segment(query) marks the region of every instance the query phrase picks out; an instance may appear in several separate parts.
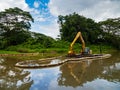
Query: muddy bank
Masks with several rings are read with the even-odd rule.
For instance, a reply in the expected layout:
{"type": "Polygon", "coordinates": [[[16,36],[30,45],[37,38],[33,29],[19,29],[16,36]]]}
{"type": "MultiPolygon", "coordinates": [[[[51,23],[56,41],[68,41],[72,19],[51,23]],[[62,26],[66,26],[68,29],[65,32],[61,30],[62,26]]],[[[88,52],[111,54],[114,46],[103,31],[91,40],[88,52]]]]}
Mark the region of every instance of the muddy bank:
{"type": "Polygon", "coordinates": [[[18,54],[0,54],[0,56],[35,56],[39,54],[40,53],[22,53],[18,54]]]}

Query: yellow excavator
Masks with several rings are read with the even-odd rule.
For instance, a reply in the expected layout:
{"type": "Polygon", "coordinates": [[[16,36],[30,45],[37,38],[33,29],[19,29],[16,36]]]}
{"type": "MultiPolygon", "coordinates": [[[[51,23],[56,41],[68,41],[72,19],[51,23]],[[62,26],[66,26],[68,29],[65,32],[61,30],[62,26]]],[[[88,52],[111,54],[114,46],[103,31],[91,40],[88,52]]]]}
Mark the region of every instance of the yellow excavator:
{"type": "Polygon", "coordinates": [[[92,53],[92,51],[87,47],[85,47],[85,42],[82,36],[81,32],[78,32],[72,43],[70,45],[70,50],[68,52],[68,56],[75,56],[76,55],[74,51],[73,50],[73,46],[78,38],[80,38],[81,42],[82,42],[82,46],[81,55],[87,55],[92,53]]]}

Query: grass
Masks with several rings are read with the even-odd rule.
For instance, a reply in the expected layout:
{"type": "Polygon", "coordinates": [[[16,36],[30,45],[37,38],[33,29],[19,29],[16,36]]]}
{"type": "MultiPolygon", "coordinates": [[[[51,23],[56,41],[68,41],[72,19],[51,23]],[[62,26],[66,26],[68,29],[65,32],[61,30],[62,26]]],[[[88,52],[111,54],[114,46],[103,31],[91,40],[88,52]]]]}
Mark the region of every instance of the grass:
{"type": "Polygon", "coordinates": [[[0,54],[19,54],[19,52],[15,51],[10,51],[0,50],[0,54]]]}
{"type": "Polygon", "coordinates": [[[39,53],[38,55],[32,56],[2,56],[2,57],[11,59],[16,60],[14,59],[21,60],[38,60],[42,58],[48,58],[61,56],[66,54],[65,53],[59,54],[61,53],[39,53]]]}
{"type": "Polygon", "coordinates": [[[104,45],[89,45],[90,49],[92,49],[93,54],[98,53],[98,54],[101,53],[109,53],[115,50],[112,46],[104,45]]]}
{"type": "MultiPolygon", "coordinates": [[[[39,49],[35,48],[37,49],[32,49],[32,50],[28,48],[29,49],[25,48],[27,49],[22,48],[18,49],[21,51],[16,50],[18,51],[10,51],[0,50],[0,54],[14,54],[27,53],[28,50],[30,54],[30,51],[32,53],[39,52],[39,54],[35,56],[4,56],[6,57],[14,59],[25,60],[37,60],[41,58],[45,58],[54,57],[67,55],[67,53],[69,49],[67,48],[41,48],[39,49]]],[[[116,50],[112,47],[107,45],[101,45],[102,54],[103,53],[109,53],[114,50],[116,50]]],[[[100,45],[86,45],[92,50],[93,54],[99,54],[100,52],[100,45]]],[[[81,45],[75,45],[73,48],[76,53],[79,53],[81,49],[81,45]]]]}
{"type": "MultiPolygon", "coordinates": [[[[62,49],[56,48],[58,49],[54,48],[47,48],[47,49],[33,50],[40,53],[38,55],[30,56],[32,55],[28,56],[30,55],[24,56],[26,55],[21,56],[13,55],[15,56],[9,55],[11,56],[1,56],[3,57],[12,59],[25,60],[37,60],[43,58],[48,58],[55,57],[67,54],[66,51],[68,50],[64,49],[62,49]]],[[[21,54],[21,52],[13,51],[8,51],[0,50],[0,54],[21,54]]],[[[25,53],[25,52],[24,51],[24,53],[25,53]]],[[[34,53],[34,52],[33,51],[33,53],[34,53]]],[[[29,53],[28,52],[28,54],[29,54],[29,53]]]]}

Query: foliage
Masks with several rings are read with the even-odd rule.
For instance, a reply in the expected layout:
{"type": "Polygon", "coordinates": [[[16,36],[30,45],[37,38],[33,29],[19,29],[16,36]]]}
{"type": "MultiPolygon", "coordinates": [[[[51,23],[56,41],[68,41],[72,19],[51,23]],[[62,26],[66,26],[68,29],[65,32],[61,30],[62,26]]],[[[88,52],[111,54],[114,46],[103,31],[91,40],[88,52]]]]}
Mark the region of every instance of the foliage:
{"type": "Polygon", "coordinates": [[[34,43],[39,43],[44,46],[44,47],[49,48],[51,47],[53,42],[54,42],[54,39],[48,36],[46,36],[43,34],[33,32],[32,35],[35,41],[34,43]]]}
{"type": "Polygon", "coordinates": [[[27,41],[26,40],[29,36],[28,32],[27,32],[30,28],[31,26],[30,21],[34,22],[32,21],[34,21],[32,17],[29,12],[24,11],[16,7],[14,8],[5,9],[5,11],[0,12],[0,39],[2,40],[4,39],[6,43],[5,42],[6,46],[12,45],[16,45],[22,43],[23,41],[27,41]]]}
{"type": "Polygon", "coordinates": [[[42,34],[33,32],[29,32],[31,36],[31,37],[28,38],[27,41],[22,43],[23,44],[16,45],[12,45],[6,48],[5,50],[12,51],[16,51],[25,53],[29,52],[27,53],[32,52],[41,52],[41,49],[45,49],[53,47],[54,44],[52,44],[56,41],[54,39],[48,36],[46,36],[42,34]]]}
{"type": "Polygon", "coordinates": [[[36,49],[44,48],[48,48],[52,47],[52,43],[53,44],[55,40],[52,38],[43,34],[32,32],[31,33],[31,38],[28,39],[27,42],[23,43],[22,45],[31,49],[35,49],[38,48],[36,49]]]}
{"type": "Polygon", "coordinates": [[[100,26],[103,31],[102,36],[102,41],[103,41],[108,44],[111,45],[112,45],[117,48],[120,49],[120,18],[116,18],[114,19],[109,19],[105,21],[99,22],[100,26]]]}
{"type": "Polygon", "coordinates": [[[86,18],[83,16],[81,16],[75,13],[69,15],[63,16],[60,15],[58,18],[58,22],[60,26],[60,31],[61,39],[64,40],[69,41],[71,42],[74,38],[78,31],[79,33],[79,31],[82,32],[82,35],[85,41],[85,42],[90,43],[96,43],[98,38],[98,36],[101,32],[101,31],[98,24],[91,19],[87,18],[86,18]]]}
{"type": "Polygon", "coordinates": [[[105,21],[100,22],[98,23],[102,26],[100,26],[104,32],[105,32],[114,36],[115,34],[115,36],[119,36],[120,38],[120,18],[116,18],[114,19],[108,19],[105,21]]]}
{"type": "Polygon", "coordinates": [[[71,42],[79,31],[81,32],[84,39],[87,44],[101,44],[99,43],[111,45],[117,48],[118,49],[120,49],[120,41],[119,43],[120,39],[120,18],[110,19],[108,19],[108,20],[97,23],[92,20],[92,19],[84,17],[85,16],[81,16],[75,13],[69,15],[63,16],[60,15],[58,18],[58,22],[60,26],[60,30],[61,40],[63,40],[71,42]]]}
{"type": "Polygon", "coordinates": [[[10,51],[0,50],[0,54],[19,54],[19,52],[14,51],[10,51]]]}
{"type": "MultiPolygon", "coordinates": [[[[38,52],[43,54],[46,53],[51,53],[54,55],[55,53],[59,53],[64,54],[62,53],[67,53],[70,44],[76,35],[78,31],[82,32],[82,35],[86,43],[87,43],[86,46],[89,46],[93,51],[95,54],[98,50],[99,52],[100,44],[102,44],[102,49],[106,51],[107,51],[106,48],[111,50],[112,47],[108,48],[110,44],[119,49],[120,49],[120,27],[119,18],[113,19],[108,19],[108,20],[97,23],[95,22],[91,19],[79,15],[75,13],[69,15],[63,16],[60,15],[58,18],[58,22],[60,26],[60,33],[61,39],[57,40],[55,40],[52,38],[43,34],[28,31],[30,28],[30,21],[34,21],[29,13],[24,11],[17,8],[9,8],[11,9],[7,9],[3,12],[0,12],[0,49],[5,49],[3,50],[24,53],[38,52]]],[[[77,43],[75,43],[74,48],[75,52],[79,53],[81,49],[81,43],[80,45],[77,41],[77,43]]]]}
{"type": "Polygon", "coordinates": [[[53,42],[52,47],[57,48],[69,48],[70,42],[59,40],[58,41],[54,41],[54,44],[53,42]]]}

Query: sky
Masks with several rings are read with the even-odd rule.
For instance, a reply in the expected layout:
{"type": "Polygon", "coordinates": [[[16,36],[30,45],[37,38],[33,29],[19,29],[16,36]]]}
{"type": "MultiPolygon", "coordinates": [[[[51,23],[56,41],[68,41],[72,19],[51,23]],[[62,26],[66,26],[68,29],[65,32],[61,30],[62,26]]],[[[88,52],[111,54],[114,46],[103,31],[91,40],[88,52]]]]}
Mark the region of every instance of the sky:
{"type": "Polygon", "coordinates": [[[57,19],[58,15],[68,15],[73,13],[74,12],[75,12],[88,18],[90,18],[96,21],[97,22],[105,20],[109,18],[115,18],[120,17],[120,0],[0,0],[0,11],[4,11],[5,9],[17,7],[25,11],[29,11],[34,19],[34,23],[31,23],[31,31],[41,33],[54,38],[57,38],[59,34],[59,26],[57,22],[58,18],[57,19]]]}

